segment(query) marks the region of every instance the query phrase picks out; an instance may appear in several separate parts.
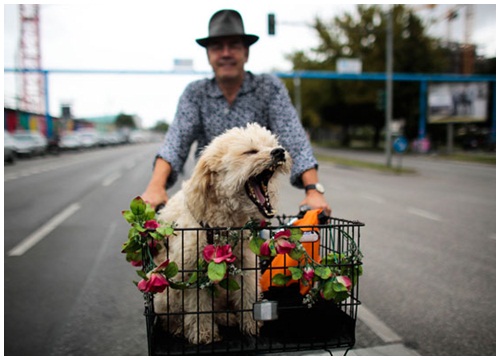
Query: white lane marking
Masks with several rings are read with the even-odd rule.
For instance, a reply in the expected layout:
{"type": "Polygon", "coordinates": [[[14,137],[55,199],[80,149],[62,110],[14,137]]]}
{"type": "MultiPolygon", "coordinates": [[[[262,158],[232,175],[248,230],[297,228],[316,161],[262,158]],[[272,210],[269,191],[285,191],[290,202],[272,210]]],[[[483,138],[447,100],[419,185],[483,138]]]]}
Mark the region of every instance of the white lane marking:
{"type": "Polygon", "coordinates": [[[358,307],[358,318],[383,340],[385,342],[399,342],[403,339],[391,329],[381,320],[374,314],[364,306],[362,305],[358,307]]]}
{"type": "Polygon", "coordinates": [[[102,186],[106,187],[110,185],[122,176],[121,173],[115,173],[113,174],[112,174],[103,180],[102,185],[102,186]]]}
{"type": "Polygon", "coordinates": [[[74,203],[55,216],[48,222],[43,226],[34,232],[9,251],[8,256],[21,256],[34,246],[63,222],[81,208],[81,205],[78,203],[74,203]]]}
{"type": "Polygon", "coordinates": [[[362,193],[361,196],[366,199],[370,200],[379,204],[381,204],[386,202],[385,199],[379,196],[368,193],[362,193]]]}
{"type": "Polygon", "coordinates": [[[411,214],[416,215],[430,220],[437,221],[443,221],[443,219],[438,215],[431,212],[426,211],[421,209],[410,207],[406,210],[411,214]]]}

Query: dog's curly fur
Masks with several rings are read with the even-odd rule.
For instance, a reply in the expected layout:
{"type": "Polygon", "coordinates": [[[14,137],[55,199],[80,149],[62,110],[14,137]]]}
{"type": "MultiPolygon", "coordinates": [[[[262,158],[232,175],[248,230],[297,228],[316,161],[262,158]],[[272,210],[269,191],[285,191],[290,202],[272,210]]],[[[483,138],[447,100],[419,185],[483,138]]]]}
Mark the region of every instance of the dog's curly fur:
{"type": "MultiPolygon", "coordinates": [[[[249,220],[273,216],[277,202],[277,174],[288,174],[291,167],[291,157],[279,144],[276,137],[269,131],[257,124],[249,124],[244,128],[233,128],[213,140],[204,150],[196,166],[190,179],[184,182],[180,191],[173,196],[159,214],[159,219],[168,222],[175,222],[177,228],[222,227],[243,227],[249,220]]],[[[155,297],[155,309],[157,313],[164,312],[181,314],[168,319],[168,331],[184,337],[191,343],[209,343],[220,339],[219,331],[211,312],[223,309],[251,309],[260,293],[258,277],[260,273],[256,258],[245,243],[232,251],[237,257],[235,264],[238,268],[250,268],[255,270],[244,270],[240,282],[241,291],[231,291],[214,297],[206,290],[190,289],[182,291],[169,289],[155,297]],[[168,291],[168,302],[165,296],[168,291]]],[[[157,262],[161,262],[166,256],[184,269],[196,269],[200,253],[207,243],[206,232],[184,231],[183,236],[169,237],[165,251],[159,253],[157,262]]],[[[246,311],[241,315],[230,317],[225,313],[216,317],[224,323],[239,324],[242,331],[247,334],[255,335],[260,325],[254,321],[250,312],[246,311]]],[[[176,280],[187,280],[188,274],[179,273],[176,280]]]]}

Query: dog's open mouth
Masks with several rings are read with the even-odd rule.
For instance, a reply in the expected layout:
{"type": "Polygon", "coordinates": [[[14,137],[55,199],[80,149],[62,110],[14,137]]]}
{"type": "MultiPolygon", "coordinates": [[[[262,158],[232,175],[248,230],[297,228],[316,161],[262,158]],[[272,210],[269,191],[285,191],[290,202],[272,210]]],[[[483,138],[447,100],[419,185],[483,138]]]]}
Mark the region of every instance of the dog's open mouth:
{"type": "MultiPolygon", "coordinates": [[[[248,196],[257,207],[262,215],[263,215],[267,218],[271,218],[275,215],[276,211],[270,203],[269,195],[268,190],[268,184],[277,167],[273,166],[263,171],[258,175],[250,178],[245,184],[245,189],[248,196]]],[[[281,162],[276,165],[281,165],[281,162]]]]}

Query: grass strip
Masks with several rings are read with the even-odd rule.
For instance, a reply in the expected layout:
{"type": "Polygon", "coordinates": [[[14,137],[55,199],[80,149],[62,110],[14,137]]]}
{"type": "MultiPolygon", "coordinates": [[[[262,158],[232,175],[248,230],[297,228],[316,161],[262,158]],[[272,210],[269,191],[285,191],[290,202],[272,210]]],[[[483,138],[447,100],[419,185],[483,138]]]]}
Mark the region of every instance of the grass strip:
{"type": "Polygon", "coordinates": [[[356,168],[360,168],[395,174],[415,174],[417,173],[415,169],[409,168],[404,167],[400,168],[397,166],[389,167],[384,164],[375,163],[366,161],[334,156],[319,154],[315,154],[316,159],[319,161],[330,162],[342,166],[356,168]]]}

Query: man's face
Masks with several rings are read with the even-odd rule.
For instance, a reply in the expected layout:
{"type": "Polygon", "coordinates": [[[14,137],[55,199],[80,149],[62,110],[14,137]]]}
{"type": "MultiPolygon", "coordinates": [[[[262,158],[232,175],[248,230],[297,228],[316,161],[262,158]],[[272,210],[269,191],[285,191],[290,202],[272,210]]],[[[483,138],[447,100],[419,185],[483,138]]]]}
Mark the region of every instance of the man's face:
{"type": "Polygon", "coordinates": [[[223,37],[212,40],[207,47],[207,53],[209,62],[213,69],[216,79],[224,81],[237,79],[242,77],[244,73],[244,65],[248,59],[248,49],[239,36],[233,36],[229,37],[223,37]]]}

